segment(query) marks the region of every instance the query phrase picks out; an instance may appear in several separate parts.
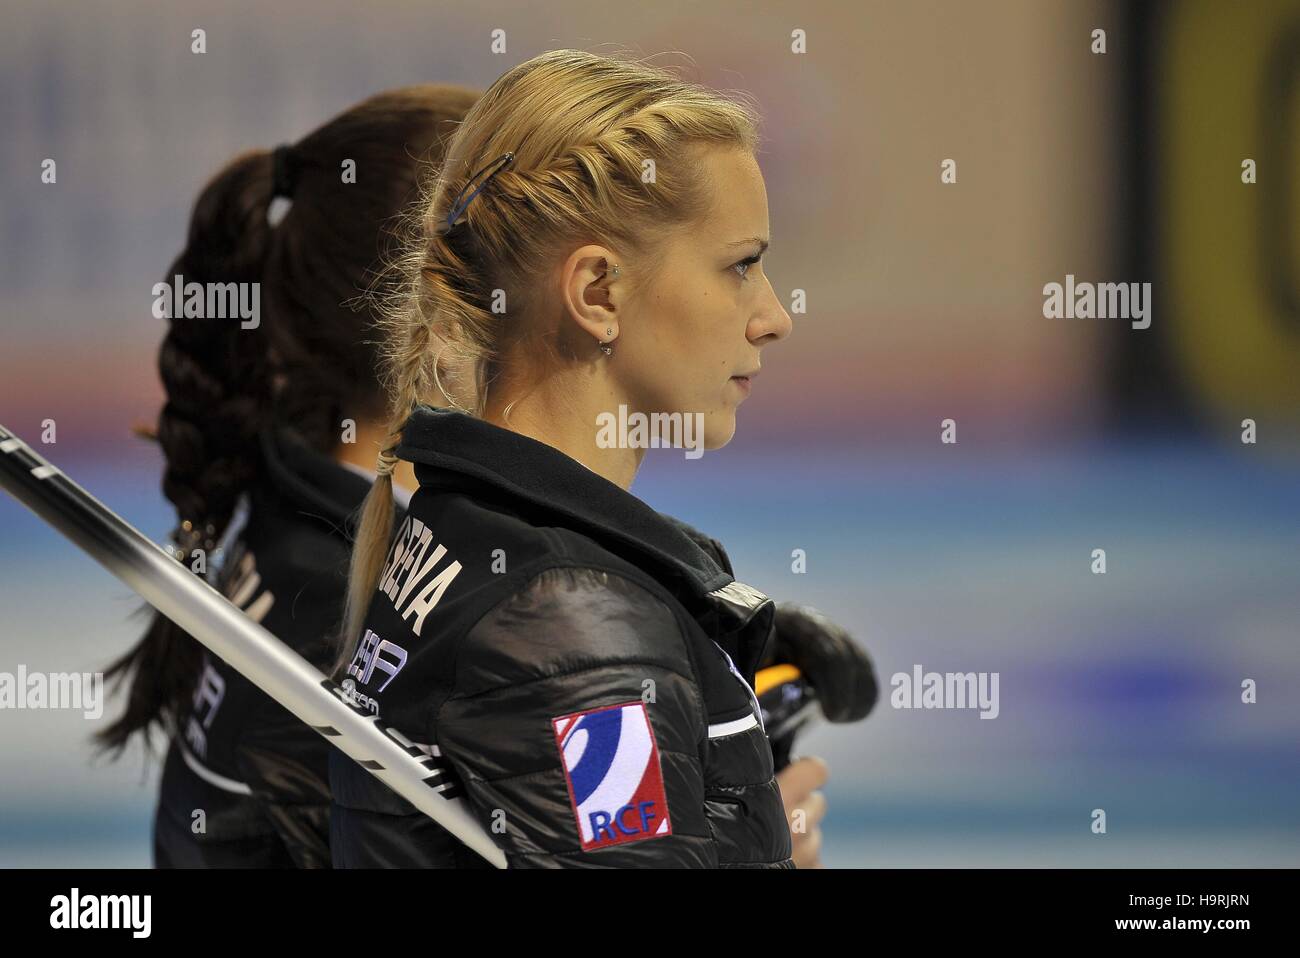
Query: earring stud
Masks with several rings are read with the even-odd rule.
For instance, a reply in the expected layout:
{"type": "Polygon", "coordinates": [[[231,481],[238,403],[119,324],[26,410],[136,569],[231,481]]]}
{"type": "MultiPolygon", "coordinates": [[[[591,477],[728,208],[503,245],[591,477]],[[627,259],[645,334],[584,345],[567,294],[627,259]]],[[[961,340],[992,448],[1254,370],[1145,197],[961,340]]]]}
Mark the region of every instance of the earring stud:
{"type": "MultiPolygon", "coordinates": [[[[612,345],[606,342],[598,340],[599,347],[606,357],[612,355],[612,345]]],[[[621,267],[616,264],[611,264],[610,273],[612,277],[617,277],[621,271],[621,267]]],[[[607,327],[606,336],[613,337],[612,327],[607,327]]]]}

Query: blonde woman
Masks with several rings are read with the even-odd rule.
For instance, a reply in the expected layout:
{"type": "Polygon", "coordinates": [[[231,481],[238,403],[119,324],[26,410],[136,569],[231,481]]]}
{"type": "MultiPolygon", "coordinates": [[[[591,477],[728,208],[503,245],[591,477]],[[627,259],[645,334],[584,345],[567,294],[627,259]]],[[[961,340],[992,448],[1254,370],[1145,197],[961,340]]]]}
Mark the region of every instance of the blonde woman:
{"type": "MultiPolygon", "coordinates": [[[[487,90],[457,130],[386,309],[384,352],[393,414],[355,544],[338,674],[364,704],[416,742],[439,765],[447,792],[464,796],[514,867],[793,867],[791,835],[752,681],[770,646],[777,609],[768,597],[735,580],[718,543],[652,509],[628,491],[645,453],[644,442],[609,442],[598,424],[620,414],[678,413],[700,423],[703,449],[725,446],[769,347],[788,337],[792,324],[762,269],[771,231],[752,107],[641,63],[562,49],[511,68],[487,90]],[[420,485],[394,538],[391,473],[409,461],[420,485]]],[[[335,866],[477,867],[483,862],[343,755],[331,754],[331,849],[335,866]]]]}

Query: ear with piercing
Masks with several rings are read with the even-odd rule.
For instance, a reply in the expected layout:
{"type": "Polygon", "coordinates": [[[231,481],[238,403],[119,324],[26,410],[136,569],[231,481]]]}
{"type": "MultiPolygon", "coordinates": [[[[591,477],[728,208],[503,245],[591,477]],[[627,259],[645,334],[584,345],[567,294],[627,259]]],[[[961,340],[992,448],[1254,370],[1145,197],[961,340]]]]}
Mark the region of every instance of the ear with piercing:
{"type": "MultiPolygon", "coordinates": [[[[607,327],[606,334],[609,338],[604,340],[599,339],[597,340],[599,347],[606,357],[612,355],[612,350],[613,332],[612,327],[607,327]]],[[[613,264],[610,269],[610,276],[616,278],[621,273],[621,266],[613,264]]]]}

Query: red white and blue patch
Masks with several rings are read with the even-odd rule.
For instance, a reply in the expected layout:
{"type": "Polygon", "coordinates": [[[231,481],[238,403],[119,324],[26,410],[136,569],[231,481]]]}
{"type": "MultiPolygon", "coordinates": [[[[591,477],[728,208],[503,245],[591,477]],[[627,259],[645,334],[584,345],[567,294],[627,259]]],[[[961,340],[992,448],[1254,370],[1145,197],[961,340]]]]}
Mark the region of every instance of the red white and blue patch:
{"type": "Polygon", "coordinates": [[[658,750],[644,703],[639,701],[568,714],[552,720],[583,850],[591,850],[664,836],[672,833],[658,750]]]}

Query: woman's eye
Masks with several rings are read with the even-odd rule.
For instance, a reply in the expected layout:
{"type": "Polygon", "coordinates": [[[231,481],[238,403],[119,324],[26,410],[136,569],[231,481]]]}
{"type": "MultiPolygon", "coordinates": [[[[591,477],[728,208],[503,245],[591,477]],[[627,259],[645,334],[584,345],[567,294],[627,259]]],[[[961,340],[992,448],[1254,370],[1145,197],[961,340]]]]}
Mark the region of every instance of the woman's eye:
{"type": "Polygon", "coordinates": [[[759,262],[761,255],[754,255],[746,258],[733,265],[731,268],[737,271],[743,280],[747,278],[748,267],[759,262]]]}

